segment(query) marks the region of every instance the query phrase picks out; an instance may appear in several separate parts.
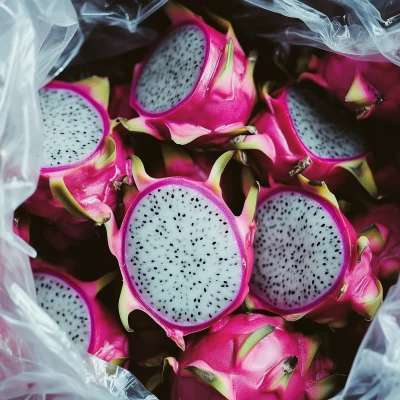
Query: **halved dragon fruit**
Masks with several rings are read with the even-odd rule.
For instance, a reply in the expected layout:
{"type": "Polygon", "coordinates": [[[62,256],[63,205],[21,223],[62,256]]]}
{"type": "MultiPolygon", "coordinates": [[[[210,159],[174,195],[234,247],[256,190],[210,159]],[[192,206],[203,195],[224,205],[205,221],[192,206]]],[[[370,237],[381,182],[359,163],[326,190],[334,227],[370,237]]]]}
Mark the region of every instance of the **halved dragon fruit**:
{"type": "Polygon", "coordinates": [[[95,206],[96,202],[103,202],[113,209],[117,206],[118,192],[114,184],[126,175],[126,153],[122,143],[122,139],[113,129],[115,123],[110,121],[107,112],[109,92],[109,82],[106,78],[93,77],[76,83],[70,83],[53,81],[42,89],[39,93],[44,122],[43,165],[41,171],[38,189],[26,203],[27,209],[33,213],[59,223],[66,231],[74,237],[78,234],[78,224],[83,229],[82,238],[91,233],[90,227],[82,225],[71,213],[80,218],[102,222],[105,217],[99,214],[95,206]],[[72,232],[68,232],[70,226],[73,226],[72,232]]]}
{"type": "Polygon", "coordinates": [[[389,203],[372,207],[365,213],[359,214],[351,218],[351,223],[358,234],[365,236],[369,239],[372,256],[372,260],[371,264],[374,271],[382,280],[392,280],[398,277],[400,270],[400,206],[389,203]]]}
{"type": "Polygon", "coordinates": [[[68,336],[71,341],[80,349],[84,350],[104,360],[121,366],[126,365],[129,355],[127,338],[119,324],[96,298],[99,291],[108,284],[115,277],[114,273],[107,274],[102,278],[93,282],[81,282],[64,272],[41,261],[33,260],[32,264],[38,304],[44,309],[68,336]]]}
{"type": "Polygon", "coordinates": [[[172,400],[186,399],[231,400],[265,399],[306,400],[321,400],[329,398],[335,389],[338,376],[332,375],[334,364],[319,350],[320,342],[319,337],[307,337],[294,331],[290,324],[278,317],[270,317],[260,314],[240,315],[226,317],[211,327],[207,334],[197,341],[191,340],[179,361],[171,357],[164,361],[172,366],[174,372],[171,396],[172,400]]]}
{"type": "MultiPolygon", "coordinates": [[[[323,182],[312,182],[299,175],[302,187],[278,185],[274,183],[270,189],[262,188],[256,214],[256,219],[258,226],[254,241],[254,266],[250,286],[250,290],[264,308],[293,321],[306,316],[319,323],[328,324],[332,327],[341,327],[346,325],[347,316],[352,309],[365,318],[370,319],[374,316],[382,300],[382,287],[371,268],[371,251],[367,238],[362,236],[357,239],[354,229],[339,209],[336,199],[323,182]]],[[[260,308],[257,304],[252,307],[260,308]]]]}
{"type": "Polygon", "coordinates": [[[113,216],[106,223],[110,249],[118,259],[123,276],[123,285],[119,304],[120,316],[125,327],[129,329],[128,316],[132,310],[142,310],[154,319],[180,347],[184,348],[184,335],[202,330],[240,306],[247,293],[253,260],[253,250],[252,246],[255,227],[253,220],[259,184],[252,185],[240,217],[235,217],[223,201],[219,184],[221,175],[233,152],[227,152],[216,161],[207,180],[202,182],[183,177],[171,177],[157,180],[148,176],[140,159],[132,155],[132,174],[139,192],[126,214],[119,232],[113,216]]]}
{"type": "Polygon", "coordinates": [[[400,123],[400,116],[398,112],[400,105],[400,96],[398,87],[400,79],[400,68],[396,65],[390,62],[376,62],[355,60],[342,55],[328,52],[321,58],[312,55],[309,64],[309,72],[302,74],[300,79],[305,80],[311,80],[319,85],[335,96],[337,99],[349,108],[356,111],[358,119],[363,119],[370,116],[391,121],[396,123],[400,123]]]}
{"type": "Polygon", "coordinates": [[[200,142],[207,141],[224,140],[233,134],[247,130],[246,125],[256,98],[253,74],[256,55],[252,54],[247,58],[238,41],[229,22],[215,16],[210,15],[225,33],[220,32],[206,24],[202,19],[187,9],[170,1],[165,8],[172,22],[172,28],[152,50],[145,60],[135,68],[131,95],[131,106],[138,112],[139,117],[129,120],[123,120],[124,126],[132,131],[148,133],[160,139],[170,139],[179,144],[186,144],[201,137],[200,142]]]}
{"type": "Polygon", "coordinates": [[[353,175],[370,194],[377,198],[378,192],[372,174],[367,162],[370,155],[365,137],[355,122],[345,116],[341,109],[330,103],[326,96],[318,87],[310,83],[305,83],[297,85],[291,85],[281,88],[272,96],[268,94],[268,84],[262,88],[262,96],[268,107],[268,111],[263,111],[250,123],[257,128],[259,134],[245,136],[243,141],[235,140],[231,147],[241,150],[259,150],[253,154],[257,166],[265,177],[271,174],[277,181],[288,182],[290,176],[303,172],[307,178],[314,180],[324,180],[334,190],[348,178],[353,175]]]}

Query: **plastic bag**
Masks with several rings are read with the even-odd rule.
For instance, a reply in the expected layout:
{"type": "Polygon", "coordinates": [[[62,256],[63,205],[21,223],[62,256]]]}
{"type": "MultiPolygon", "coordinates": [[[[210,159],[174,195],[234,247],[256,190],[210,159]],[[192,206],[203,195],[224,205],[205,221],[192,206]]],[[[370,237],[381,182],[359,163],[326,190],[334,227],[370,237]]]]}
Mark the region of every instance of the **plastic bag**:
{"type": "Polygon", "coordinates": [[[334,400],[344,399],[349,400],[394,400],[399,398],[400,378],[400,281],[389,290],[385,300],[367,333],[358,352],[355,360],[345,388],[334,400]]]}
{"type": "Polygon", "coordinates": [[[99,400],[116,398],[133,400],[140,399],[155,400],[155,396],[148,393],[132,374],[121,368],[113,366],[85,353],[80,354],[54,321],[36,304],[33,279],[28,258],[35,255],[33,250],[11,231],[14,210],[35,190],[41,163],[41,133],[43,129],[37,91],[73,36],[78,26],[75,12],[69,0],[5,0],[0,3],[0,117],[0,399],[43,399],[50,394],[55,394],[51,398],[95,399],[99,400]]]}
{"type": "Polygon", "coordinates": [[[247,2],[269,11],[284,15],[278,22],[274,17],[268,21],[265,14],[256,9],[251,10],[243,17],[248,18],[249,26],[256,30],[255,35],[263,36],[278,42],[286,41],[293,44],[306,45],[334,51],[365,60],[382,60],[386,58],[395,64],[400,65],[399,41],[400,35],[400,2],[396,0],[334,0],[330,1],[310,0],[244,0],[247,2]],[[256,24],[257,19],[267,22],[264,24],[256,24]]]}
{"type": "Polygon", "coordinates": [[[72,0],[79,20],[79,28],[66,49],[48,76],[49,81],[63,71],[66,66],[75,63],[92,62],[122,54],[134,49],[147,46],[157,38],[157,31],[152,27],[140,25],[145,19],[169,0],[143,0],[127,1],[85,0],[72,0]]]}

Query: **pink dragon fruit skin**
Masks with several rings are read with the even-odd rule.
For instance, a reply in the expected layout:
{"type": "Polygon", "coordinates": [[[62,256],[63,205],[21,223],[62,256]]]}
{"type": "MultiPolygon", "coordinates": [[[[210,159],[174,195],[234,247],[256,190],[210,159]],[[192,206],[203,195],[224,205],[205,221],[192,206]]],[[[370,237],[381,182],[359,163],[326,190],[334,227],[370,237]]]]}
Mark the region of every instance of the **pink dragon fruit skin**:
{"type": "MultiPolygon", "coordinates": [[[[80,295],[88,309],[90,321],[90,340],[87,348],[87,352],[107,362],[126,367],[129,356],[128,340],[125,334],[113,316],[96,298],[97,294],[114,278],[115,274],[113,273],[108,274],[96,281],[92,282],[84,282],[80,281],[63,271],[39,260],[32,260],[32,269],[35,277],[42,275],[53,277],[62,282],[80,295]]],[[[65,312],[65,308],[61,311],[65,312]]]]}
{"type": "MultiPolygon", "coordinates": [[[[346,326],[349,312],[353,310],[363,317],[368,320],[373,318],[382,301],[382,286],[371,267],[372,249],[367,238],[363,235],[358,238],[353,227],[341,211],[335,197],[324,184],[312,182],[299,175],[301,187],[281,185],[273,182],[271,188],[260,187],[257,210],[260,210],[272,198],[278,194],[292,192],[302,194],[317,201],[331,216],[341,234],[344,251],[344,257],[343,262],[331,286],[312,301],[300,306],[287,308],[280,306],[274,306],[266,297],[254,279],[258,269],[255,261],[250,288],[251,295],[247,298],[245,304],[248,310],[263,309],[276,313],[289,321],[295,321],[303,317],[309,318],[318,323],[327,324],[333,328],[338,328],[346,326]]],[[[263,235],[263,221],[256,212],[256,218],[258,225],[258,232],[263,235]]],[[[317,245],[325,239],[325,232],[319,231],[320,236],[315,237],[314,241],[317,245]]],[[[282,283],[284,280],[284,271],[282,271],[282,283]]],[[[260,251],[256,245],[254,252],[260,251]]],[[[288,257],[286,253],[280,257],[288,257]]],[[[306,214],[301,219],[308,218],[306,214]]],[[[257,234],[254,241],[257,243],[257,234]]],[[[274,211],[279,215],[279,210],[274,211]]]]}
{"type": "Polygon", "coordinates": [[[400,270],[400,206],[389,203],[372,207],[365,213],[354,216],[350,221],[358,234],[368,237],[372,254],[372,260],[371,264],[374,271],[382,280],[392,280],[398,277],[400,270]]]}
{"type": "Polygon", "coordinates": [[[268,176],[272,174],[274,180],[285,183],[290,183],[292,176],[298,173],[303,173],[310,180],[325,181],[332,190],[336,189],[352,176],[374,197],[380,197],[370,168],[368,164],[371,160],[371,154],[367,152],[354,157],[342,158],[321,157],[313,153],[300,138],[293,121],[288,104],[288,90],[294,85],[289,85],[282,88],[270,95],[268,83],[261,89],[261,97],[267,106],[267,110],[261,112],[251,121],[251,125],[256,127],[258,134],[245,136],[243,141],[236,141],[229,147],[240,150],[257,150],[252,152],[251,157],[254,161],[262,176],[268,176]]]}
{"type": "Polygon", "coordinates": [[[301,75],[300,79],[310,79],[331,93],[341,102],[349,108],[356,111],[358,120],[373,116],[380,119],[384,119],[396,123],[400,123],[400,117],[398,111],[400,103],[400,95],[397,87],[400,77],[400,68],[395,64],[388,62],[370,62],[355,60],[339,54],[331,53],[327,53],[321,58],[314,56],[310,59],[309,66],[310,71],[301,75]],[[384,75],[385,79],[381,79],[384,75]]]}
{"type": "Polygon", "coordinates": [[[249,399],[316,400],[327,399],[335,388],[337,377],[333,375],[334,363],[319,351],[320,341],[317,337],[308,337],[293,331],[289,323],[278,317],[271,317],[259,314],[239,314],[226,317],[211,327],[207,333],[197,341],[191,340],[179,361],[171,357],[165,360],[173,369],[171,400],[180,400],[191,398],[195,400],[245,400],[249,399]]]}
{"type": "MultiPolygon", "coordinates": [[[[183,336],[206,329],[213,323],[240,306],[248,292],[248,283],[250,278],[253,260],[252,242],[255,230],[255,225],[253,219],[258,191],[258,184],[253,185],[246,200],[242,213],[239,217],[235,217],[223,201],[220,186],[219,188],[220,176],[234,152],[227,152],[216,161],[208,178],[204,183],[184,177],[171,177],[156,179],[148,176],[140,159],[136,156],[132,156],[132,173],[138,192],[134,194],[119,231],[112,214],[109,221],[105,223],[109,240],[109,247],[118,260],[123,277],[123,286],[120,297],[119,308],[121,319],[125,327],[129,330],[128,316],[131,311],[140,310],[146,313],[158,323],[166,332],[169,337],[181,348],[185,347],[183,336]],[[132,225],[137,218],[132,218],[133,213],[140,213],[136,209],[141,203],[141,199],[148,199],[147,195],[153,196],[164,188],[173,186],[177,191],[194,189],[199,196],[198,200],[204,197],[207,207],[217,207],[226,217],[224,224],[229,224],[233,230],[232,241],[236,243],[238,260],[237,264],[231,264],[232,272],[241,276],[234,285],[238,285],[234,294],[229,294],[230,300],[222,306],[213,306],[210,298],[208,313],[204,320],[194,318],[187,323],[177,317],[178,310],[172,309],[173,317],[167,317],[150,304],[150,300],[143,299],[143,295],[139,294],[139,286],[135,286],[135,279],[141,282],[139,277],[128,270],[133,268],[132,264],[137,256],[133,254],[128,258],[129,247],[136,245],[138,250],[144,248],[136,242],[142,243],[138,233],[132,236],[132,225]],[[176,322],[170,320],[175,318],[176,322]]],[[[159,255],[154,255],[160,265],[156,264],[158,269],[157,279],[164,279],[162,265],[169,256],[167,249],[174,245],[174,234],[170,231],[167,238],[161,235],[157,240],[155,246],[162,244],[163,239],[169,240],[165,250],[159,255]]],[[[188,274],[197,275],[196,269],[201,265],[189,258],[185,267],[188,274]],[[192,266],[194,271],[189,270],[192,266]]],[[[190,237],[189,230],[196,232],[197,228],[194,223],[185,228],[186,235],[179,240],[184,241],[190,237]]],[[[189,303],[195,308],[196,300],[201,310],[205,301],[201,298],[206,295],[201,292],[198,298],[189,303]]],[[[168,276],[169,287],[175,287],[174,279],[179,280],[181,276],[177,277],[168,276]]],[[[183,204],[177,211],[182,213],[189,212],[183,204]]],[[[219,279],[226,280],[216,270],[215,283],[219,279]]],[[[149,219],[152,224],[155,219],[160,218],[157,212],[149,219]]],[[[159,283],[153,280],[148,290],[152,290],[159,283]]],[[[161,229],[165,228],[163,214],[160,223],[161,229]]],[[[176,296],[185,296],[176,287],[176,296]]],[[[212,229],[204,228],[202,232],[209,232],[213,235],[212,229]]],[[[214,272],[204,270],[203,275],[214,274],[214,272]]],[[[150,232],[142,240],[148,243],[150,232]]],[[[189,253],[185,251],[186,257],[195,256],[189,253]]],[[[220,258],[220,268],[223,264],[224,259],[220,258]]],[[[224,252],[218,253],[218,257],[223,257],[224,252]]],[[[199,240],[208,240],[207,235],[199,240]]],[[[208,221],[212,220],[207,211],[208,221]]],[[[228,284],[221,281],[222,287],[228,284]]],[[[206,260],[202,260],[202,265],[206,264],[206,260]]],[[[176,255],[177,249],[174,253],[174,257],[178,259],[176,255]]],[[[156,297],[157,292],[150,295],[156,297]]],[[[207,286],[203,291],[207,293],[207,286]]],[[[146,291],[144,285],[142,290],[146,291]]],[[[154,212],[153,208],[149,213],[154,212]]],[[[168,225],[172,229],[173,225],[168,225]]]]}
{"type": "Polygon", "coordinates": [[[131,96],[131,106],[138,112],[139,117],[123,122],[124,127],[132,131],[148,133],[162,140],[170,139],[179,144],[187,144],[195,140],[197,145],[205,142],[226,141],[231,135],[246,130],[245,126],[252,110],[256,97],[253,75],[255,56],[251,55],[247,58],[236,38],[229,22],[215,16],[211,16],[215,21],[226,33],[224,34],[209,26],[200,18],[187,9],[172,2],[168,2],[166,9],[168,15],[172,21],[172,27],[170,32],[192,26],[202,31],[205,37],[206,47],[204,63],[194,88],[182,101],[172,107],[161,112],[148,111],[142,107],[136,95],[137,85],[143,70],[146,68],[148,59],[137,65],[134,72],[131,96]]]}
{"type": "Polygon", "coordinates": [[[89,102],[101,117],[103,124],[103,137],[95,149],[83,159],[58,166],[42,167],[37,190],[26,203],[26,207],[29,212],[46,218],[57,223],[67,236],[84,239],[90,236],[93,232],[92,224],[86,220],[92,220],[100,224],[106,216],[99,214],[96,206],[97,202],[106,203],[112,210],[117,206],[119,193],[113,182],[120,181],[126,174],[126,153],[121,136],[114,129],[115,123],[110,121],[107,111],[109,92],[109,81],[105,78],[94,77],[75,83],[53,81],[46,86],[44,90],[65,89],[67,93],[72,92],[80,96],[89,102]],[[86,208],[83,212],[82,204],[86,208]]]}

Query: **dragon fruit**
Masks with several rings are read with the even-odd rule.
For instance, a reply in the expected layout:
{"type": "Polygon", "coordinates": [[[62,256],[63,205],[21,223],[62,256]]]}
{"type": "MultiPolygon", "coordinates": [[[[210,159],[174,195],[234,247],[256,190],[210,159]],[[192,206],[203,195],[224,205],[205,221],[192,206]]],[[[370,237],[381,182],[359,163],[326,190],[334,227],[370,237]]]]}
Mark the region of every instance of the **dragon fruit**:
{"type": "Polygon", "coordinates": [[[358,119],[363,119],[370,116],[391,121],[391,122],[400,123],[400,116],[398,112],[400,105],[400,94],[397,88],[400,78],[400,68],[396,65],[390,62],[370,62],[355,60],[342,55],[331,53],[327,53],[321,58],[312,55],[309,64],[309,70],[312,72],[307,72],[301,75],[300,79],[313,81],[331,93],[341,102],[349,108],[356,111],[358,119]]]}
{"type": "Polygon", "coordinates": [[[101,223],[105,217],[98,214],[95,206],[96,202],[102,202],[114,209],[118,201],[118,191],[114,182],[122,179],[126,174],[126,154],[121,138],[112,128],[116,125],[110,121],[107,112],[109,92],[109,82],[106,78],[93,77],[76,83],[69,83],[53,81],[39,92],[44,121],[43,165],[41,171],[38,189],[26,204],[28,211],[58,223],[67,235],[85,238],[92,233],[92,227],[76,219],[76,217],[101,223]]]}
{"type": "Polygon", "coordinates": [[[112,316],[96,298],[98,292],[114,278],[115,274],[111,273],[93,282],[81,282],[64,272],[40,261],[33,260],[32,265],[38,303],[55,321],[77,347],[88,352],[105,361],[120,365],[126,365],[128,357],[128,342],[126,336],[116,320],[112,316]]]}
{"type": "Polygon", "coordinates": [[[285,186],[273,183],[271,188],[261,188],[256,215],[258,227],[254,241],[254,266],[249,289],[258,300],[258,304],[247,303],[249,309],[258,308],[266,309],[282,316],[287,320],[294,321],[306,316],[317,322],[336,328],[346,326],[348,314],[352,309],[365,318],[370,319],[374,316],[382,300],[382,286],[372,271],[370,263],[372,256],[367,237],[362,236],[357,239],[355,231],[340,210],[336,199],[323,182],[311,182],[299,175],[301,186],[285,186]]]}
{"type": "Polygon", "coordinates": [[[345,179],[353,175],[371,195],[378,198],[378,192],[370,169],[367,162],[369,156],[368,147],[363,134],[359,129],[356,122],[346,118],[341,111],[325,101],[324,95],[319,88],[311,84],[304,83],[299,85],[291,85],[281,88],[272,96],[268,94],[268,84],[262,88],[262,97],[268,106],[268,110],[260,112],[251,123],[257,128],[259,135],[245,135],[244,140],[234,140],[228,147],[240,150],[259,150],[252,155],[257,168],[261,170],[261,175],[267,176],[271,173],[276,181],[289,182],[291,176],[303,172],[307,178],[314,180],[324,180],[334,190],[343,183],[345,179]]]}
{"type": "Polygon", "coordinates": [[[217,159],[206,182],[201,182],[183,177],[156,179],[148,176],[140,159],[136,156],[131,156],[133,178],[139,191],[128,210],[119,231],[112,214],[106,224],[110,249],[119,262],[123,277],[123,285],[119,304],[120,316],[125,327],[129,329],[128,316],[131,311],[140,310],[152,317],[180,347],[184,348],[183,336],[206,328],[216,321],[240,306],[246,296],[253,262],[253,250],[252,246],[255,227],[253,219],[258,191],[258,183],[253,184],[250,190],[240,217],[235,217],[223,201],[219,184],[221,175],[233,152],[227,152],[217,159]]]}
{"type": "Polygon", "coordinates": [[[374,271],[382,280],[391,280],[398,277],[400,270],[400,208],[398,205],[389,203],[372,207],[365,213],[357,215],[350,220],[354,228],[357,233],[367,237],[369,240],[372,253],[372,259],[371,264],[374,271]]]}
{"type": "Polygon", "coordinates": [[[184,399],[235,400],[260,399],[326,400],[335,389],[338,376],[332,375],[335,364],[319,350],[320,340],[316,337],[308,337],[293,331],[291,326],[281,318],[255,314],[245,315],[239,314],[226,317],[211,327],[207,334],[198,341],[191,340],[179,361],[171,357],[164,361],[172,367],[174,372],[171,396],[172,400],[184,399]]]}
{"type": "Polygon", "coordinates": [[[196,142],[223,140],[230,136],[247,130],[246,125],[256,98],[253,76],[255,57],[253,53],[247,58],[235,36],[230,23],[216,16],[209,15],[225,32],[224,34],[209,26],[200,18],[185,8],[169,1],[165,9],[172,22],[172,28],[152,50],[145,60],[135,67],[130,102],[139,115],[137,118],[121,121],[128,130],[150,134],[162,140],[170,139],[179,144],[187,144],[199,138],[196,142]]]}

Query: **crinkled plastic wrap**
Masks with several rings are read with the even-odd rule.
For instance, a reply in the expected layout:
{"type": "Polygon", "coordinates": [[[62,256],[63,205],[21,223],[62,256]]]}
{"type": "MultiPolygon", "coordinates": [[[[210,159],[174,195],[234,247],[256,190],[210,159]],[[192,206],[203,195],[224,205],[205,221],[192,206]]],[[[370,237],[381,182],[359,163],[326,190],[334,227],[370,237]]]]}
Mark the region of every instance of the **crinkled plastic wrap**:
{"type": "Polygon", "coordinates": [[[400,281],[389,290],[385,300],[367,333],[358,352],[355,360],[345,388],[334,400],[395,400],[399,399],[400,381],[400,281]]]}
{"type": "Polygon", "coordinates": [[[361,58],[365,60],[381,60],[385,57],[394,63],[400,65],[399,41],[400,33],[400,2],[396,0],[293,0],[244,0],[247,2],[262,8],[282,15],[282,19],[268,19],[265,13],[257,13],[256,9],[251,10],[243,17],[248,19],[249,26],[257,30],[255,34],[267,37],[278,42],[285,41],[295,44],[307,45],[322,48],[349,55],[354,58],[361,58]],[[258,18],[261,24],[255,24],[258,18]]]}
{"type": "Polygon", "coordinates": [[[94,399],[99,400],[116,398],[135,400],[156,398],[145,390],[133,375],[124,369],[110,365],[85,353],[79,353],[54,321],[36,304],[34,286],[28,255],[34,256],[35,252],[12,232],[13,211],[35,190],[41,162],[41,133],[43,129],[37,91],[75,33],[78,27],[76,14],[70,0],[2,0],[0,4],[0,116],[0,399],[94,399]]]}
{"type": "Polygon", "coordinates": [[[106,0],[72,0],[79,22],[78,30],[49,75],[48,80],[56,76],[72,63],[92,62],[112,57],[150,44],[157,36],[157,30],[153,27],[145,26],[141,23],[150,15],[169,0],[133,0],[129,1],[123,0],[114,1],[106,0]],[[90,46],[86,46],[87,51],[80,51],[84,42],[90,46]]]}

